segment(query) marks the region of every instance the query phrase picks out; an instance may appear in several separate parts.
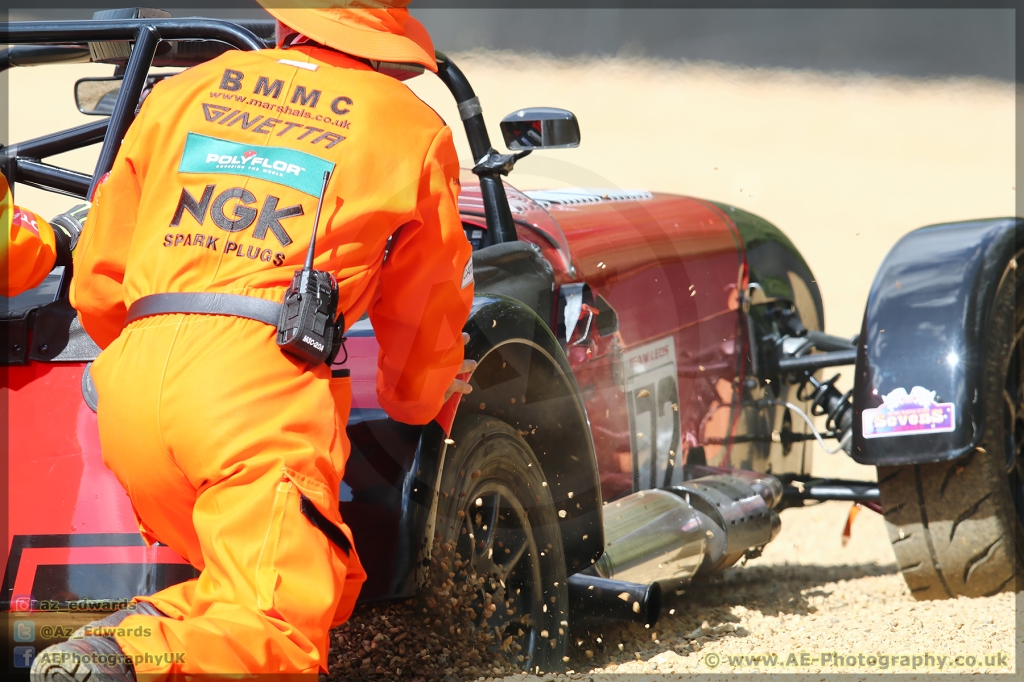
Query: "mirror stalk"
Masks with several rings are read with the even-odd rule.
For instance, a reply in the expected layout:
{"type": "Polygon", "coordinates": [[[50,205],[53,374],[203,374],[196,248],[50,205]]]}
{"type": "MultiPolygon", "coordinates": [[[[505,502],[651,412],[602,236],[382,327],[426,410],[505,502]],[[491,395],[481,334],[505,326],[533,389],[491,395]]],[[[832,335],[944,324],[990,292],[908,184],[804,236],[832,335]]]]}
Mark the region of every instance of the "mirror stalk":
{"type": "Polygon", "coordinates": [[[473,157],[478,162],[473,172],[480,178],[480,187],[488,228],[493,233],[493,243],[515,242],[518,237],[501,176],[508,173],[501,170],[509,162],[499,162],[493,157],[502,157],[491,146],[479,102],[470,84],[459,68],[441,52],[437,52],[437,75],[452,94],[459,106],[473,157]]]}
{"type": "Polygon", "coordinates": [[[472,170],[473,173],[479,176],[496,172],[501,175],[508,175],[514,168],[516,162],[520,159],[530,154],[533,150],[524,150],[515,154],[501,154],[492,148],[488,151],[487,155],[478,161],[476,166],[472,170]]]}

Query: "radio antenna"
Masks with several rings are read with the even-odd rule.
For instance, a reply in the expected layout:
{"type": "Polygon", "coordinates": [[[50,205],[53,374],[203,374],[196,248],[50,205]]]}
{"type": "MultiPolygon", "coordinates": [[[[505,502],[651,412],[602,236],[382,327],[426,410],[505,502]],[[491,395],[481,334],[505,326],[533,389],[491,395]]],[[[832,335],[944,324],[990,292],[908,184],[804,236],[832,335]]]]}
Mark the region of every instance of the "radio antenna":
{"type": "Polygon", "coordinates": [[[303,270],[308,271],[312,270],[317,233],[321,212],[327,189],[331,176],[331,171],[324,171],[323,184],[316,210],[313,229],[310,241],[303,270]]]}

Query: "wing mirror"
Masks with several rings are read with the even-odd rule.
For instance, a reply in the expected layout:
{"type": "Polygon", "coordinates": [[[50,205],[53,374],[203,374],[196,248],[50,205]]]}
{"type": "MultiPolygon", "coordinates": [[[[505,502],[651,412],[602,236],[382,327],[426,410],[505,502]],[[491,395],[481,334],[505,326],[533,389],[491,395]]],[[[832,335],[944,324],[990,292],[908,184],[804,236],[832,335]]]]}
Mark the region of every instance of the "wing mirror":
{"type": "Polygon", "coordinates": [[[580,132],[578,122],[573,113],[563,109],[538,107],[523,109],[508,115],[501,122],[500,126],[506,147],[513,151],[524,150],[568,148],[578,147],[580,143],[580,132]]]}
{"type": "MultiPolygon", "coordinates": [[[[82,78],[75,83],[75,95],[76,105],[81,113],[88,115],[103,116],[111,116],[123,82],[123,77],[98,77],[82,78]]],[[[148,76],[142,95],[142,100],[156,83],[174,74],[167,73],[148,76]]]]}
{"type": "Polygon", "coordinates": [[[114,108],[123,80],[118,77],[93,77],[91,78],[82,78],[76,82],[74,90],[76,105],[80,112],[87,115],[101,116],[109,116],[113,114],[114,108]]]}

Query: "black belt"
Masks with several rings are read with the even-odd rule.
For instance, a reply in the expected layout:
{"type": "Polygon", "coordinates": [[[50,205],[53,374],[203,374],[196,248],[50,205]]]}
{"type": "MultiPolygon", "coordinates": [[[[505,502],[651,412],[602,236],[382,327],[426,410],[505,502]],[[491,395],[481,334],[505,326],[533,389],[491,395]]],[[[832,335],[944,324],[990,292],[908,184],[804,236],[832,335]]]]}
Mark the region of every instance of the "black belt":
{"type": "Polygon", "coordinates": [[[269,300],[243,295],[219,293],[164,293],[145,296],[135,301],[129,308],[125,325],[144,317],[166,314],[198,314],[231,316],[254,320],[276,327],[279,323],[281,304],[269,300]]]}
{"type": "MultiPolygon", "coordinates": [[[[164,293],[145,296],[135,301],[129,308],[124,326],[144,317],[167,314],[197,314],[231,316],[260,321],[277,329],[282,305],[269,300],[242,295],[219,293],[164,293]]],[[[332,369],[332,377],[349,377],[351,372],[347,369],[332,369]]],[[[344,338],[341,345],[344,349],[344,338]]]]}

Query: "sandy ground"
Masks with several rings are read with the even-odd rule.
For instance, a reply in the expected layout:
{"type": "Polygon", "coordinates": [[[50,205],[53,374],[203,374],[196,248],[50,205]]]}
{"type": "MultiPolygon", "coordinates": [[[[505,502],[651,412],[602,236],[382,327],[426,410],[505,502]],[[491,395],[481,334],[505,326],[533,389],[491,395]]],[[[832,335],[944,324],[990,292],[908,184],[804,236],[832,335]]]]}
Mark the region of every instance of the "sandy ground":
{"type": "Polygon", "coordinates": [[[896,569],[881,516],[864,510],[854,520],[850,543],[843,548],[841,535],[850,504],[833,502],[811,507],[782,511],[783,531],[759,559],[729,570],[709,585],[691,588],[666,604],[662,620],[649,630],[636,625],[599,628],[589,635],[574,638],[571,665],[576,672],[669,674],[770,672],[867,675],[874,673],[1010,673],[1015,667],[1015,596],[1007,593],[988,598],[916,602],[896,569]],[[967,656],[975,656],[976,665],[966,666],[967,656]],[[758,655],[777,658],[756,661],[758,655]]]}
{"type": "MultiPolygon", "coordinates": [[[[1014,97],[1012,85],[981,80],[910,81],[906,79],[728,68],[717,65],[595,60],[565,64],[541,58],[492,53],[452,55],[472,81],[487,113],[495,143],[500,117],[523,106],[560,106],[579,116],[583,139],[581,149],[539,153],[523,161],[511,181],[521,188],[569,185],[642,188],[733,202],[778,224],[805,254],[824,294],[828,331],[846,336],[856,333],[873,274],[891,245],[909,230],[929,223],[1015,214],[1014,97]]],[[[652,630],[622,626],[580,637],[570,664],[577,672],[666,673],[750,672],[767,666],[730,664],[728,656],[775,652],[782,661],[795,652],[798,665],[777,671],[868,674],[881,671],[881,663],[848,665],[845,657],[859,654],[976,655],[981,663],[963,673],[983,669],[986,655],[1004,654],[988,668],[1005,673],[1014,660],[1014,596],[1005,594],[985,599],[916,603],[896,570],[881,517],[866,510],[855,520],[851,544],[842,548],[839,538],[849,505],[832,503],[783,513],[783,532],[759,560],[728,572],[717,582],[680,596],[665,608],[675,610],[652,630]],[[834,658],[801,665],[800,652],[834,658]],[[835,653],[844,655],[843,665],[835,666],[835,653]]],[[[90,66],[21,68],[10,74],[9,144],[90,120],[73,109],[72,84],[80,76],[109,74],[109,67],[90,66]],[[48,94],[52,106],[39,107],[48,94]]],[[[818,451],[815,474],[873,479],[874,470],[818,451]]],[[[410,84],[450,122],[459,121],[453,104],[439,83],[426,75],[410,84]]],[[[24,187],[17,201],[48,216],[70,207],[75,201],[24,187]]],[[[91,170],[96,149],[55,158],[83,171],[91,170]]],[[[937,663],[907,661],[889,662],[888,672],[938,671],[937,663]]],[[[457,135],[461,158],[471,166],[466,143],[457,135]]]]}
{"type": "MultiPolygon", "coordinates": [[[[680,593],[666,592],[661,619],[650,629],[636,624],[614,624],[573,628],[566,675],[544,675],[543,680],[644,680],[698,674],[806,673],[826,680],[839,673],[858,680],[877,673],[902,673],[912,679],[925,674],[1013,673],[1024,633],[1016,632],[1016,613],[1024,603],[1024,594],[1003,593],[989,598],[918,602],[912,597],[895,565],[882,517],[864,509],[854,519],[848,544],[841,539],[851,504],[831,502],[782,512],[782,531],[759,558],[726,571],[709,582],[687,585],[680,593]]],[[[420,624],[418,608],[394,605],[384,620],[375,606],[358,607],[351,622],[336,631],[329,681],[351,679],[384,680],[396,676],[396,671],[365,665],[380,647],[384,667],[392,655],[400,655],[401,679],[452,681],[466,679],[538,682],[539,676],[522,674],[488,677],[447,674],[437,663],[439,653],[452,659],[460,641],[437,634],[445,629],[420,624]],[[407,623],[416,623],[414,633],[438,638],[433,654],[420,653],[425,641],[396,648],[407,623]]]]}

